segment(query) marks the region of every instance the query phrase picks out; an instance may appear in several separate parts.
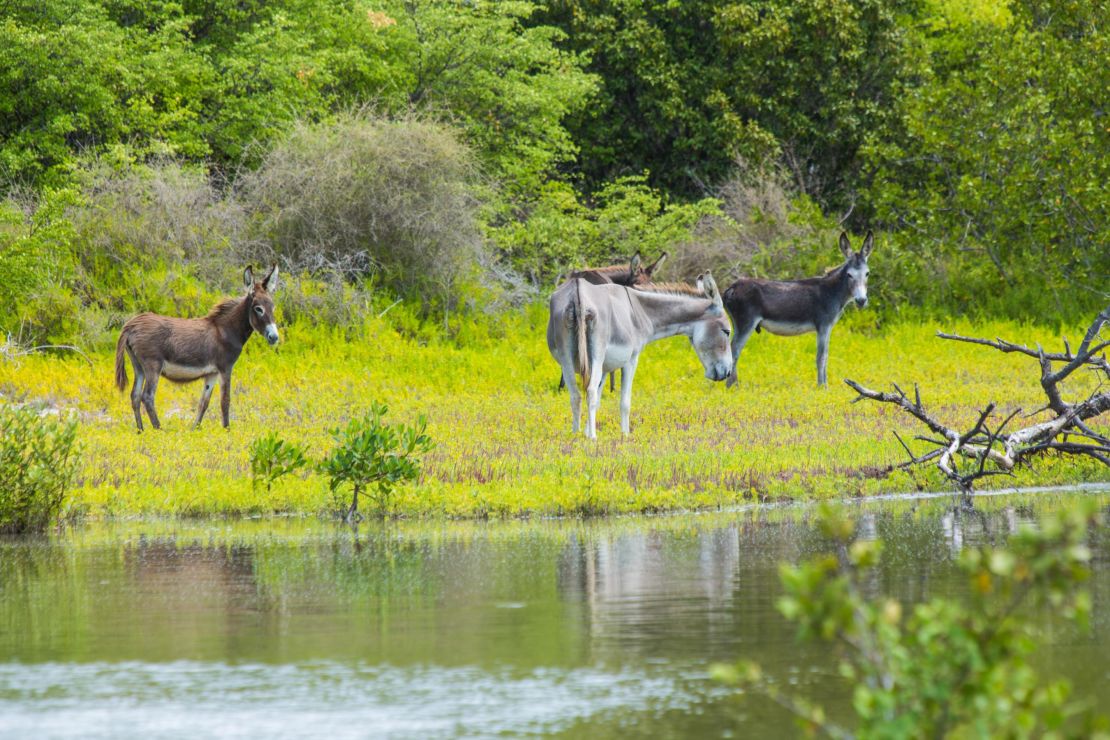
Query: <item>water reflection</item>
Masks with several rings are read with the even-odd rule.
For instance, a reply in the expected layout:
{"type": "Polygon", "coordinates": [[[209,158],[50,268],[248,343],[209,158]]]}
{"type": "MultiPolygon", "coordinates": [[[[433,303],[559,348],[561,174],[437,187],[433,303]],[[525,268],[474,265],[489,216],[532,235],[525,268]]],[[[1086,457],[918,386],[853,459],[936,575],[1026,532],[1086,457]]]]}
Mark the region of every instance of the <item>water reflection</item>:
{"type": "MultiPolygon", "coordinates": [[[[320,523],[243,523],[213,531],[202,524],[131,524],[115,530],[93,528],[50,540],[0,540],[0,715],[19,721],[0,728],[0,737],[49,717],[56,736],[94,727],[97,708],[108,702],[124,708],[121,735],[150,736],[150,722],[166,713],[205,735],[216,725],[188,723],[191,707],[204,707],[205,722],[219,718],[308,735],[330,724],[322,716],[392,723],[397,736],[556,732],[604,737],[637,727],[658,737],[715,734],[738,723],[768,732],[781,729],[785,718],[770,707],[737,702],[704,678],[711,661],[751,657],[815,697],[836,701],[845,695],[826,648],[796,644],[793,629],[777,612],[778,562],[798,560],[827,547],[805,510],[763,510],[736,514],[597,523],[570,522],[362,527],[358,533],[320,523]],[[506,711],[514,696],[529,708],[506,711]]],[[[967,587],[953,564],[962,548],[1002,539],[1036,518],[1036,507],[1001,504],[987,514],[951,511],[943,503],[866,506],[857,511],[859,537],[883,540],[885,555],[867,589],[911,603],[936,595],[958,595],[967,587]]],[[[1075,678],[1086,694],[1109,700],[1110,539],[1095,531],[1094,632],[1089,638],[1055,627],[1045,665],[1075,678]]]]}

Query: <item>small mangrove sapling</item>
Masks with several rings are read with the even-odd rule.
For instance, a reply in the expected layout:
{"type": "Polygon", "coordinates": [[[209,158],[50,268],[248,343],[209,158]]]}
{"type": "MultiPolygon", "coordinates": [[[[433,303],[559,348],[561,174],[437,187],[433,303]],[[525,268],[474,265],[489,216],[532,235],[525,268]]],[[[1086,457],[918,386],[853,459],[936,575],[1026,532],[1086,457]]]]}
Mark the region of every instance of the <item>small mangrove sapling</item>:
{"type": "Polygon", "coordinates": [[[271,431],[265,435],[256,439],[250,447],[250,455],[252,482],[255,487],[264,481],[268,493],[271,489],[273,483],[280,478],[306,467],[309,462],[302,448],[295,444],[282,440],[275,432],[271,431]]]}
{"type": "Polygon", "coordinates": [[[336,492],[346,485],[352,487],[352,499],[344,517],[351,522],[358,516],[359,495],[367,495],[376,503],[378,514],[384,516],[388,509],[394,486],[418,478],[420,470],[420,456],[435,446],[426,432],[426,417],[420,416],[414,426],[400,425],[391,426],[382,422],[389,409],[385,404],[374,403],[364,416],[352,418],[346,426],[330,430],[338,445],[319,465],[319,471],[329,477],[331,491],[336,492]]]}

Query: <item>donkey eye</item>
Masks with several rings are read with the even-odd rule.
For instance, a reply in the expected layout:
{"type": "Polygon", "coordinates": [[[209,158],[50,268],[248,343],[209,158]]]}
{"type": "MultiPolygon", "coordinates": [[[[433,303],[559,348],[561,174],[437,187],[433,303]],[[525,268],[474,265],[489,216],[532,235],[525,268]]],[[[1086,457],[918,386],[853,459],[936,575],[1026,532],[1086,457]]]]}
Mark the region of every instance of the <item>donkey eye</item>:
{"type": "Polygon", "coordinates": [[[263,307],[259,306],[255,306],[254,309],[255,313],[260,316],[264,316],[264,311],[263,307]]]}
{"type": "Polygon", "coordinates": [[[723,333],[727,336],[731,335],[731,330],[728,328],[722,328],[723,333]]]}

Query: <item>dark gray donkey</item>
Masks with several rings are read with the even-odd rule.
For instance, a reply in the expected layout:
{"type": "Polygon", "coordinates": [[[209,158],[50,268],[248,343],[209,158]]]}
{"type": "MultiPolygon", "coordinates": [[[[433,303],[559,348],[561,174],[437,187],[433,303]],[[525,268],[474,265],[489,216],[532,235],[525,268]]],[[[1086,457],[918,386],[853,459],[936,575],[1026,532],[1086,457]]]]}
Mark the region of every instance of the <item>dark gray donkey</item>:
{"type": "Polygon", "coordinates": [[[826,373],[830,335],[844,308],[853,300],[860,308],[867,304],[868,259],[873,247],[873,235],[869,230],[859,252],[853,252],[847,234],[841,233],[838,245],[846,261],[821,276],[789,281],[780,281],[740,278],[723,292],[724,305],[731,317],[734,330],[731,341],[733,369],[727,384],[730,388],[737,380],[736,361],[753,331],[759,331],[763,328],[776,335],[791,336],[815,331],[817,335],[817,380],[820,387],[828,385],[826,373]]]}
{"type": "MultiPolygon", "coordinates": [[[[570,282],[576,278],[581,278],[594,285],[613,284],[631,287],[647,285],[652,282],[653,274],[663,263],[669,254],[665,251],[652,263],[644,268],[639,251],[634,255],[628,264],[621,264],[602,267],[587,268],[573,272],[568,277],[566,282],[570,282]]],[[[610,393],[615,390],[614,373],[609,373],[610,393]]],[[[558,388],[561,392],[565,387],[565,381],[561,376],[558,388]]]]}
{"type": "Polygon", "coordinates": [[[125,390],[127,382],[125,355],[131,360],[135,373],[131,401],[138,430],[143,431],[140,403],[145,408],[154,429],[160,428],[154,402],[159,376],[180,384],[204,378],[204,385],[193,428],[201,423],[217,379],[221,387],[222,426],[229,427],[230,385],[232,369],[250,335],[256,330],[273,346],[279,339],[271,294],[276,287],[278,272],[276,265],[262,281],[255,282],[250,266],[244,272],[246,296],[226,300],[213,307],[207,316],[200,318],[177,318],[145,313],[132,318],[123,326],[116,350],[115,381],[120,391],[125,390]]]}

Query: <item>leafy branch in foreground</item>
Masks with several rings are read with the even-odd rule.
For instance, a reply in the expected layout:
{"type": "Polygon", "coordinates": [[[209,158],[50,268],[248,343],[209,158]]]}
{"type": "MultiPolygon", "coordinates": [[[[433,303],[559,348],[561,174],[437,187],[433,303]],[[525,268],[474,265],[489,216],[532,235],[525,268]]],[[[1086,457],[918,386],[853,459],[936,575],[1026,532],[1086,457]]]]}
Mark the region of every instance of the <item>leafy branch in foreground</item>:
{"type": "Polygon", "coordinates": [[[919,389],[915,385],[913,400],[895,383],[893,394],[871,390],[850,379],[844,381],[859,394],[853,403],[864,399],[897,405],[924,424],[935,435],[915,437],[933,448],[919,456],[895,433],[910,459],[898,467],[910,467],[936,460],[938,468],[968,497],[976,480],[990,475],[1010,474],[1015,466],[1038,454],[1051,450],[1063,454],[1088,456],[1110,467],[1110,438],[1092,428],[1086,422],[1110,410],[1110,391],[1105,389],[1110,379],[1110,364],[1103,353],[1110,343],[1101,333],[1110,322],[1109,305],[1093,320],[1076,352],[1064,339],[1064,352],[1048,354],[1039,345],[1034,349],[1000,339],[994,341],[939,332],[940,338],[989,346],[1006,353],[1018,352],[1038,359],[1041,371],[1040,382],[1048,402],[1041,411],[1050,411],[1056,415],[1050,420],[1007,432],[1006,428],[1022,409],[1015,410],[992,429],[988,423],[996,407],[994,403],[987,404],[972,427],[963,432],[942,422],[928,412],[922,403],[919,389]],[[1099,383],[1085,400],[1073,403],[1064,401],[1059,385],[1080,368],[1087,368],[1099,376],[1099,383]],[[957,455],[973,459],[970,468],[961,471],[956,461],[957,455]],[[1057,370],[1054,363],[1064,363],[1057,370]],[[986,468],[989,460],[995,467],[986,468]]]}
{"type": "Polygon", "coordinates": [[[1071,510],[1045,518],[1038,529],[1026,528],[1012,537],[1006,547],[985,547],[963,550],[958,563],[968,580],[970,596],[964,599],[939,598],[914,606],[906,617],[901,603],[892,599],[867,599],[864,586],[881,560],[881,542],[854,540],[855,524],[849,519],[827,510],[821,517],[821,529],[835,542],[835,552],[795,566],[783,565],[780,572],[786,595],[777,602],[781,614],[798,625],[799,639],[831,643],[840,650],[839,674],[853,685],[852,701],[857,727],[850,729],[830,722],[826,709],[781,687],[752,662],[713,666],[714,677],[770,699],[797,716],[804,728],[838,738],[915,738],[957,736],[992,737],[1049,736],[1074,732],[1108,738],[1106,722],[1068,701],[1070,688],[1064,680],[1043,685],[1028,661],[1040,636],[1024,607],[1045,606],[1086,628],[1090,595],[1076,587],[1087,579],[1091,554],[1085,542],[1088,529],[1099,522],[1095,502],[1083,501],[1071,510]]]}

